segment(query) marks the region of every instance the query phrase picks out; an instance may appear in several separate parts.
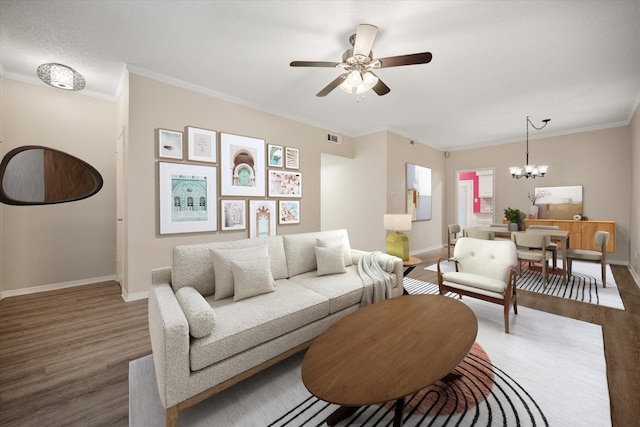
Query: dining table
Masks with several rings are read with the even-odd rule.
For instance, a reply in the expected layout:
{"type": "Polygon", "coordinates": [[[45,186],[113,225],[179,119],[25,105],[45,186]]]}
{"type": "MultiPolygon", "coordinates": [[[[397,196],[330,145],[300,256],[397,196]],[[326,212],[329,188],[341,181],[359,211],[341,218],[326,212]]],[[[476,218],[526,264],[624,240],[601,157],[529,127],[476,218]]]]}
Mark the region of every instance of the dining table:
{"type": "MultiPolygon", "coordinates": [[[[567,257],[566,250],[569,246],[570,243],[569,238],[569,230],[551,229],[527,229],[523,231],[529,233],[548,235],[553,243],[560,243],[563,263],[563,284],[566,285],[568,280],[566,267],[564,268],[567,264],[567,257]]],[[[522,230],[510,230],[506,227],[477,226],[475,227],[469,227],[469,229],[484,231],[489,231],[494,233],[495,237],[506,238],[511,239],[511,234],[514,232],[523,232],[522,230]]]]}

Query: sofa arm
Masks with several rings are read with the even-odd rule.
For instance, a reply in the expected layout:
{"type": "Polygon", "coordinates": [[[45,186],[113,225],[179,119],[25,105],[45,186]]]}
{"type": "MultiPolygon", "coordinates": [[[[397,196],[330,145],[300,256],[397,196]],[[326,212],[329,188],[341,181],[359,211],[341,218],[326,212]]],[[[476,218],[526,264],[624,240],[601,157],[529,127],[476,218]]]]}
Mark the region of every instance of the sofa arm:
{"type": "Polygon", "coordinates": [[[189,348],[190,342],[188,322],[176,298],[170,284],[166,283],[150,285],[148,304],[149,329],[155,370],[160,398],[164,407],[168,408],[187,398],[187,386],[189,379],[190,371],[189,348]]]}

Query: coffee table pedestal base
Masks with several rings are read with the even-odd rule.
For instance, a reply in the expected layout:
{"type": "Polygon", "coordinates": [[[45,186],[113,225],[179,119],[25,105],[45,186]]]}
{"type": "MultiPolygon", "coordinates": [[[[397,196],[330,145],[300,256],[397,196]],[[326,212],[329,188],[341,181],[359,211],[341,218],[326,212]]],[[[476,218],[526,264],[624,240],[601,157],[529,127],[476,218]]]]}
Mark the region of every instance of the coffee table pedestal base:
{"type": "MultiPolygon", "coordinates": [[[[342,406],[339,408],[326,419],[327,426],[334,426],[339,422],[348,418],[355,414],[360,407],[361,406],[342,406]]],[[[402,419],[404,408],[405,402],[405,398],[401,398],[396,401],[395,408],[394,423],[394,427],[398,427],[402,426],[402,419]]]]}

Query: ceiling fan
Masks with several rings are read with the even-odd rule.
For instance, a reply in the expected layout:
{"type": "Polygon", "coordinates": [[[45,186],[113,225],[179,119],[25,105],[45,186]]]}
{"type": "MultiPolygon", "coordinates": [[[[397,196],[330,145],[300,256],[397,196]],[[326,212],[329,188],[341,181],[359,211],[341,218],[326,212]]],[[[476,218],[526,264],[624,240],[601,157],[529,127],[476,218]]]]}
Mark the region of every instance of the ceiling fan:
{"type": "Polygon", "coordinates": [[[429,63],[432,58],[432,54],[428,52],[373,59],[372,46],[378,31],[376,26],[368,24],[362,24],[357,27],[356,34],[351,35],[349,41],[353,47],[344,52],[341,62],[303,61],[294,61],[289,64],[293,67],[326,67],[343,69],[345,72],[339,76],[315,95],[319,97],[325,96],[337,87],[339,87],[346,92],[359,94],[364,93],[371,89],[380,96],[390,93],[390,88],[374,74],[373,70],[392,67],[429,63]]]}

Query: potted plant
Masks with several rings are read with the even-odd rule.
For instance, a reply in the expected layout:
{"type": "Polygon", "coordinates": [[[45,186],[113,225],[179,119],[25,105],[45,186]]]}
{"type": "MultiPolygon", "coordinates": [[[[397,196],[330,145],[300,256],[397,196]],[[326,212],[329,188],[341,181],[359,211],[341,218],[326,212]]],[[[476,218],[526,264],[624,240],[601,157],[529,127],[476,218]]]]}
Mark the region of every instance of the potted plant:
{"type": "Polygon", "coordinates": [[[523,212],[518,209],[513,209],[509,207],[504,209],[505,217],[509,223],[508,226],[509,230],[517,231],[520,228],[524,228],[519,226],[526,216],[524,212],[523,212]]]}

